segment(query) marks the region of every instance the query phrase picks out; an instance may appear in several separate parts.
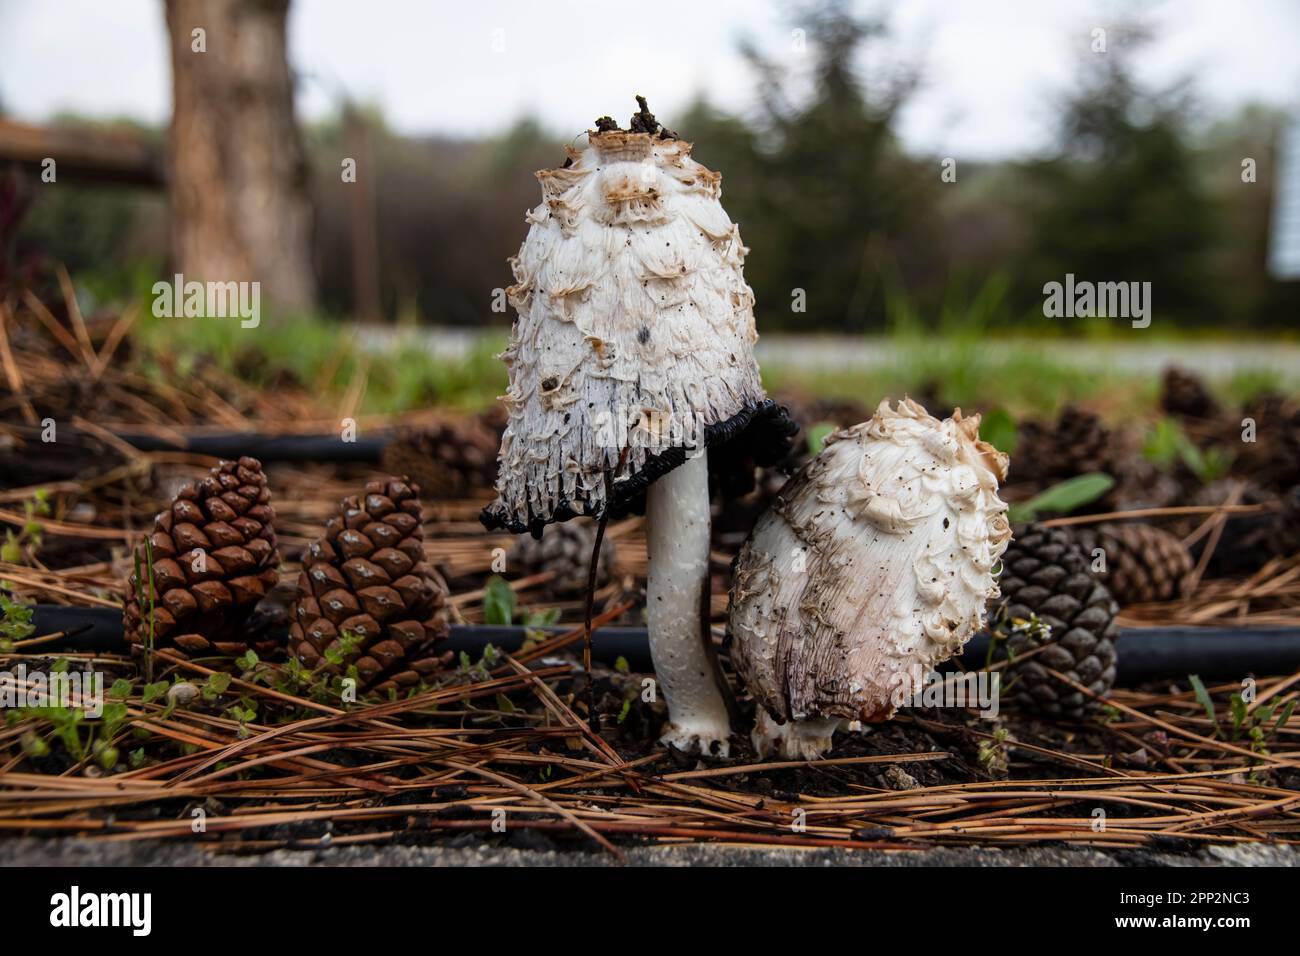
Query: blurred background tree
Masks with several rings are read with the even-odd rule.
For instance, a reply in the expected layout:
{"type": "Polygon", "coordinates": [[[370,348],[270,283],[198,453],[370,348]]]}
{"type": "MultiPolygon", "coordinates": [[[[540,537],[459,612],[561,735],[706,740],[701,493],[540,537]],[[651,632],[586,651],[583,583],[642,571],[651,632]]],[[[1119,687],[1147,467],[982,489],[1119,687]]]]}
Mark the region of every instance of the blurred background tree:
{"type": "Polygon", "coordinates": [[[760,90],[760,114],[752,129],[700,101],[676,126],[697,143],[697,158],[724,171],[725,202],[752,251],[746,273],[755,289],[763,328],[860,330],[881,327],[884,313],[882,274],[899,269],[908,282],[933,271],[923,250],[939,179],[938,166],[903,153],[894,130],[899,113],[920,77],[914,65],[887,62],[888,32],[883,16],[860,16],[847,0],[827,0],[792,12],[792,42],[808,62],[806,71],[791,72],[747,42],[742,47],[760,90]],[[807,313],[790,310],[795,289],[807,292],[807,313]],[[811,88],[811,95],[800,98],[800,88],[811,88]]]}
{"type": "Polygon", "coordinates": [[[1162,315],[1195,321],[1197,313],[1219,315],[1219,291],[1206,270],[1212,243],[1219,232],[1215,209],[1199,176],[1194,149],[1187,139],[1189,100],[1184,86],[1161,90],[1144,90],[1135,77],[1135,62],[1152,37],[1141,24],[1107,30],[1104,49],[1081,52],[1077,83],[1059,104],[1059,136],[1054,156],[1024,165],[1023,214],[1032,225],[1030,245],[1016,276],[1022,301],[1042,300],[1041,284],[1073,274],[1079,279],[1151,282],[1162,315]]]}

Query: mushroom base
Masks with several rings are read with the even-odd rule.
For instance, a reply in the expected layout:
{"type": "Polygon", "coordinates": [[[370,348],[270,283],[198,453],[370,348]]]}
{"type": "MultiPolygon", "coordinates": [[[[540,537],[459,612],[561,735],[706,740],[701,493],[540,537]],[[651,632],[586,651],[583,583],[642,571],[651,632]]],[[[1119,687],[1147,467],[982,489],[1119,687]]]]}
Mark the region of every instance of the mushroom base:
{"type": "Polygon", "coordinates": [[[761,757],[778,755],[784,759],[799,760],[817,760],[831,749],[835,732],[850,726],[849,722],[838,718],[817,718],[805,720],[791,720],[784,724],[777,723],[764,708],[759,707],[751,737],[757,754],[761,757]]]}

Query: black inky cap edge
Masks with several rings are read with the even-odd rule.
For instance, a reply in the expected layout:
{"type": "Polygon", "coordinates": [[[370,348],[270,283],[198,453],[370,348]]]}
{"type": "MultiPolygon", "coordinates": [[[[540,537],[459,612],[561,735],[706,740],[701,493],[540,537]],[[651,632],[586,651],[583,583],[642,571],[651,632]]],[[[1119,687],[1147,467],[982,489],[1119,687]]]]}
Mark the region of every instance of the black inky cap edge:
{"type": "MultiPolygon", "coordinates": [[[[732,477],[718,474],[719,470],[749,470],[748,486],[752,488],[752,469],[777,464],[788,456],[799,427],[791,418],[787,408],[770,399],[744,406],[727,420],[705,426],[705,442],[710,451],[710,471],[724,488],[746,487],[746,476],[732,477]]],[[[687,449],[675,447],[648,457],[640,470],[629,478],[615,483],[613,499],[609,506],[611,519],[643,511],[645,493],[649,485],[687,460],[687,449]]],[[[549,518],[535,517],[527,522],[511,514],[499,501],[483,509],[479,519],[488,531],[504,529],[516,534],[530,533],[539,538],[546,524],[583,516],[600,519],[600,511],[579,512],[567,501],[560,501],[549,518]]]]}

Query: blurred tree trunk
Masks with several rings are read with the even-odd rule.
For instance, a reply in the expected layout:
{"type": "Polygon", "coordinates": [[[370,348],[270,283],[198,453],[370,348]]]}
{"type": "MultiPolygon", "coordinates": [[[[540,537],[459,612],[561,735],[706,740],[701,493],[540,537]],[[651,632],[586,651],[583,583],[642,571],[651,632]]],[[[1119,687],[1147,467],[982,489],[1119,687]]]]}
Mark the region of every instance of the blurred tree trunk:
{"type": "Polygon", "coordinates": [[[286,27],[289,0],[165,0],[173,71],[173,114],[171,128],[170,210],[173,266],[188,279],[205,281],[258,280],[266,298],[285,310],[310,309],[316,292],[311,257],[312,221],[305,150],[294,118],[292,81],[287,58],[286,27]]]}
{"type": "Polygon", "coordinates": [[[382,303],[380,287],[377,209],[373,183],[374,171],[369,120],[350,102],[345,105],[343,113],[343,135],[345,150],[356,162],[358,171],[355,181],[348,185],[351,240],[354,316],[370,323],[382,320],[382,303]]]}

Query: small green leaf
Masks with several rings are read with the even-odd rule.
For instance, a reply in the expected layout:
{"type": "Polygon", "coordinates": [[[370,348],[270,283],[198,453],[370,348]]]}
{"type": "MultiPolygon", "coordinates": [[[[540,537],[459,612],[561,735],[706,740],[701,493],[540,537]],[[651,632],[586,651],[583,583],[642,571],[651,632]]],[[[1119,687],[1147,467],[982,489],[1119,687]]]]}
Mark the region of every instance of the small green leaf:
{"type": "Polygon", "coordinates": [[[1143,455],[1149,462],[1168,468],[1178,459],[1182,435],[1180,426],[1172,419],[1167,417],[1159,420],[1145,436],[1143,442],[1143,455]]]}
{"type": "Polygon", "coordinates": [[[106,770],[111,770],[116,767],[120,757],[118,748],[114,746],[108,745],[99,749],[96,755],[99,765],[106,770]]]}
{"type": "Polygon", "coordinates": [[[980,438],[994,446],[997,450],[1009,454],[1014,452],[1018,439],[1017,425],[1011,415],[1003,408],[994,408],[983,414],[980,422],[979,431],[980,438]]]}
{"type": "Polygon", "coordinates": [[[1234,740],[1248,720],[1248,707],[1240,693],[1233,693],[1229,700],[1234,740]]]}
{"type": "Polygon", "coordinates": [[[625,657],[620,655],[616,658],[615,665],[615,669],[617,672],[626,674],[630,672],[630,667],[629,663],[625,657]]]}
{"type": "Polygon", "coordinates": [[[1289,701],[1273,726],[1271,733],[1275,735],[1280,729],[1288,723],[1296,706],[1296,700],[1289,701]]]}
{"type": "Polygon", "coordinates": [[[101,719],[106,733],[111,736],[115,734],[118,728],[130,715],[126,704],[120,700],[104,704],[101,719]]]}
{"type": "Polygon", "coordinates": [[[231,680],[231,675],[223,672],[213,674],[204,685],[202,693],[205,700],[212,700],[225,692],[229,687],[231,680]]]}
{"type": "Polygon", "coordinates": [[[1193,689],[1196,699],[1200,702],[1214,726],[1216,735],[1220,735],[1220,727],[1217,717],[1214,703],[1203,683],[1198,675],[1189,675],[1188,679],[1193,689]]]}
{"type": "Polygon", "coordinates": [[[1011,507],[1009,514],[1011,522],[1018,524],[1035,520],[1041,512],[1068,514],[1079,508],[1096,500],[1113,488],[1116,482],[1108,475],[1100,473],[1090,473],[1069,479],[1047,489],[1028,501],[1011,507]]]}
{"type": "Polygon", "coordinates": [[[35,757],[43,757],[49,754],[49,746],[41,737],[31,731],[25,731],[20,738],[20,743],[24,751],[28,756],[35,757]]]}
{"type": "Polygon", "coordinates": [[[170,685],[166,680],[152,683],[146,684],[142,693],[142,699],[144,703],[149,703],[161,697],[166,694],[170,685]]]}
{"type": "Polygon", "coordinates": [[[514,620],[516,609],[516,596],[508,583],[499,576],[493,576],[486,585],[484,600],[484,618],[486,625],[509,626],[514,620]]]}
{"type": "Polygon", "coordinates": [[[829,422],[820,422],[809,427],[807,431],[808,451],[813,455],[819,454],[823,449],[827,438],[838,430],[838,426],[829,422]]]}
{"type": "Polygon", "coordinates": [[[131,693],[133,686],[132,682],[123,678],[118,678],[111,686],[109,690],[109,696],[121,699],[129,697],[131,693]]]}
{"type": "Polygon", "coordinates": [[[512,701],[503,694],[499,693],[496,696],[496,706],[498,710],[507,713],[514,713],[516,709],[512,701]]]}
{"type": "Polygon", "coordinates": [[[559,620],[560,609],[553,607],[541,611],[533,610],[527,611],[524,617],[524,625],[531,628],[538,628],[553,625],[559,620]]]}

